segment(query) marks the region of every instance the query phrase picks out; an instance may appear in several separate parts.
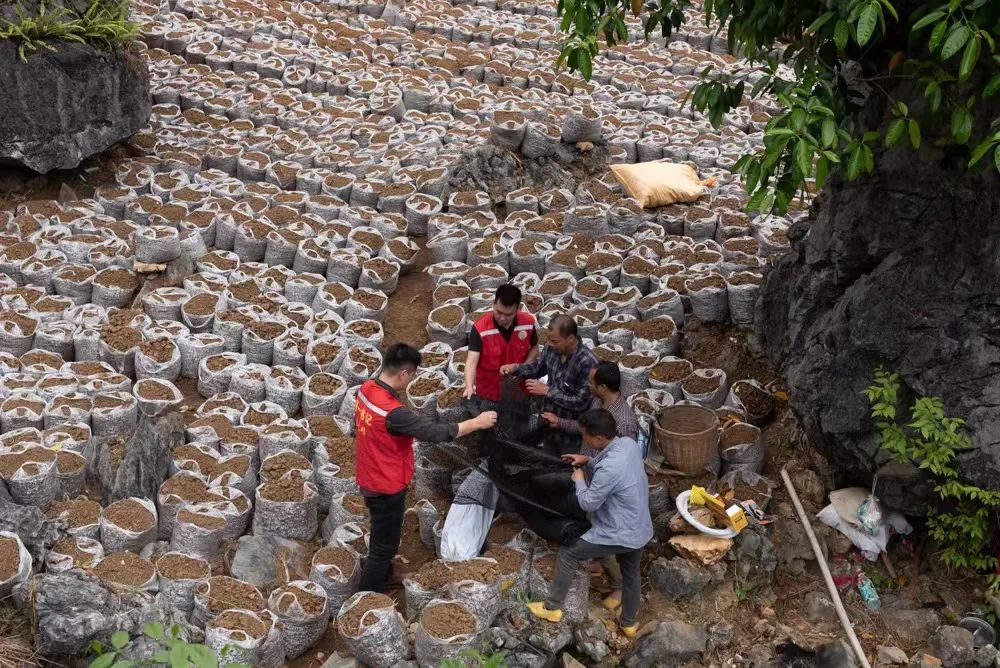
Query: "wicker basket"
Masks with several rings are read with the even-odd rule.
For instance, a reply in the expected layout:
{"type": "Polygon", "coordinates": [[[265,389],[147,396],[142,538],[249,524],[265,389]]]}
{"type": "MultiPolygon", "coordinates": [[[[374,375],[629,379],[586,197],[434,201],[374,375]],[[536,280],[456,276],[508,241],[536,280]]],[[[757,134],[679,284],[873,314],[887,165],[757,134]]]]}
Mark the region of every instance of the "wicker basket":
{"type": "Polygon", "coordinates": [[[719,420],[714,411],[698,406],[683,405],[666,407],[659,412],[654,426],[656,446],[672,468],[689,475],[698,475],[707,470],[718,471],[719,463],[719,420]]]}

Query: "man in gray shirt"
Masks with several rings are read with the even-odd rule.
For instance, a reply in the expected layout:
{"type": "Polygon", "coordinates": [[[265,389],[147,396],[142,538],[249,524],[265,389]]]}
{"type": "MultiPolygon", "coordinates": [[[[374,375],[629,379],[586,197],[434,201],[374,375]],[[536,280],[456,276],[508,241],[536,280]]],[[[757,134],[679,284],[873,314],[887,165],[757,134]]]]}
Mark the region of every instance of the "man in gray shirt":
{"type": "Polygon", "coordinates": [[[576,467],[572,475],[580,508],[590,515],[591,528],[575,542],[559,549],[555,576],[546,600],[528,604],[529,610],[537,617],[554,622],[561,622],[563,605],[571,582],[583,562],[611,555],[616,557],[622,573],[622,607],[620,622],[624,634],[632,639],[638,630],[637,617],[641,596],[641,581],[640,566],[642,550],[654,534],[648,506],[648,481],[640,451],[634,440],[616,436],[617,426],[614,417],[605,409],[593,409],[578,418],[584,446],[598,452],[594,457],[570,454],[562,458],[576,467]]]}

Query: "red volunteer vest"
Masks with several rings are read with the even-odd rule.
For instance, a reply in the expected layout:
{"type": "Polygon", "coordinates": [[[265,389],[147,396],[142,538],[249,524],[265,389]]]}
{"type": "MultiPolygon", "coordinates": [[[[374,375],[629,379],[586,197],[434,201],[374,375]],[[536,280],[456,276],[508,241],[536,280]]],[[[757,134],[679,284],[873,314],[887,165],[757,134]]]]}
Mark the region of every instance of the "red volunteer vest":
{"type": "Polygon", "coordinates": [[[389,433],[386,426],[387,414],[403,405],[395,396],[373,380],[369,380],[362,385],[357,394],[355,419],[356,437],[356,479],[360,489],[381,494],[395,494],[406,488],[414,474],[413,438],[408,436],[396,436],[389,433]]]}
{"type": "Polygon", "coordinates": [[[505,341],[494,321],[492,313],[488,313],[477,320],[474,326],[481,339],[482,349],[478,363],[476,381],[476,394],[490,401],[500,401],[500,367],[507,364],[519,364],[524,362],[532,347],[531,334],[535,324],[534,316],[520,309],[516,314],[514,330],[509,341],[505,341]]]}

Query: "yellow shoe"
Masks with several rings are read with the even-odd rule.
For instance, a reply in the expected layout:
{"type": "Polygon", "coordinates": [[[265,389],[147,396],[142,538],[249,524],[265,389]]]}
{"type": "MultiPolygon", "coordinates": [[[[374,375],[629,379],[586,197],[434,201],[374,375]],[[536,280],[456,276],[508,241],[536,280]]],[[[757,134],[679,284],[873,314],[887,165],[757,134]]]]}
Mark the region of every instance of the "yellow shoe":
{"type": "Polygon", "coordinates": [[[602,607],[608,610],[613,612],[619,609],[622,604],[620,595],[611,594],[602,600],[602,607]]]}
{"type": "Polygon", "coordinates": [[[550,610],[546,608],[543,601],[539,601],[535,602],[527,603],[527,607],[532,614],[539,618],[553,623],[557,623],[561,622],[563,614],[562,609],[550,610]]]}
{"type": "Polygon", "coordinates": [[[622,626],[621,629],[623,633],[627,638],[631,639],[635,638],[638,632],[639,628],[637,623],[630,626],[622,626]]]}

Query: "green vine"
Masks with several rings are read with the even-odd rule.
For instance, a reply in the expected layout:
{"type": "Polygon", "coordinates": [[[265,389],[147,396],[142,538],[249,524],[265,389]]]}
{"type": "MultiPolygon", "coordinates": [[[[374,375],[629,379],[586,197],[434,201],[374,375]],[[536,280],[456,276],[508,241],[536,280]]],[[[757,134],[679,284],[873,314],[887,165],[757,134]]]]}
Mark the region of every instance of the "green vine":
{"type": "Polygon", "coordinates": [[[875,373],[873,385],[865,391],[882,446],[894,460],[917,466],[930,474],[936,499],[929,508],[927,523],[930,535],[942,548],[939,559],[950,568],[968,568],[980,571],[990,571],[990,588],[995,591],[1000,585],[1000,577],[996,576],[997,558],[985,550],[991,530],[992,518],[1000,504],[1000,492],[989,491],[962,482],[954,465],[955,455],[971,446],[962,420],[946,416],[940,398],[918,397],[911,407],[911,422],[902,423],[897,413],[900,383],[898,375],[879,368],[875,373]]]}
{"type": "MultiPolygon", "coordinates": [[[[205,645],[187,642],[179,637],[179,627],[173,626],[168,633],[162,624],[153,622],[143,625],[142,635],[156,642],[162,649],[146,660],[136,661],[121,658],[120,653],[130,642],[129,634],[123,631],[115,632],[110,639],[110,647],[94,640],[91,649],[96,656],[87,668],[137,668],[141,666],[169,666],[169,668],[219,668],[219,663],[214,651],[205,645]]],[[[245,664],[235,663],[224,663],[231,668],[251,668],[245,664]]],[[[227,647],[221,651],[226,654],[227,647]]]]}
{"type": "Polygon", "coordinates": [[[18,41],[18,57],[26,63],[28,55],[41,50],[55,51],[50,41],[61,40],[85,44],[101,49],[111,50],[136,39],[139,35],[139,25],[128,18],[128,0],[90,0],[86,11],[80,16],[63,7],[48,11],[43,1],[37,15],[29,15],[22,5],[17,8],[18,20],[0,27],[0,38],[18,41]]]}

